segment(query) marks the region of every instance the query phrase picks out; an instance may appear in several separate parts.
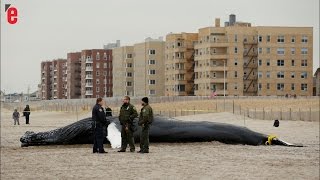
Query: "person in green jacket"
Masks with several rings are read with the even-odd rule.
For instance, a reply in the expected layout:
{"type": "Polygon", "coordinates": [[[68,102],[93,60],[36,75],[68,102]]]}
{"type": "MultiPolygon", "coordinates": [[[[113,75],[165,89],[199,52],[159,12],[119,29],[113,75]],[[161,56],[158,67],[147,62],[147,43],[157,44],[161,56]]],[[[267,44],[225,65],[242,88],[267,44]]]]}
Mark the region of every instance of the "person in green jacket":
{"type": "Polygon", "coordinates": [[[137,116],[138,118],[138,114],[135,107],[131,104],[130,103],[130,98],[129,96],[125,96],[123,100],[123,104],[120,109],[119,119],[121,126],[122,124],[121,135],[121,142],[122,140],[121,149],[117,152],[125,152],[128,144],[129,144],[130,148],[130,152],[135,152],[134,138],[133,134],[134,130],[133,121],[137,116]]]}
{"type": "Polygon", "coordinates": [[[142,130],[140,136],[140,151],[137,152],[139,153],[149,153],[149,132],[150,126],[153,121],[153,111],[150,105],[149,106],[149,101],[147,97],[143,97],[141,102],[143,107],[142,108],[140,113],[138,125],[142,127],[142,130]]]}

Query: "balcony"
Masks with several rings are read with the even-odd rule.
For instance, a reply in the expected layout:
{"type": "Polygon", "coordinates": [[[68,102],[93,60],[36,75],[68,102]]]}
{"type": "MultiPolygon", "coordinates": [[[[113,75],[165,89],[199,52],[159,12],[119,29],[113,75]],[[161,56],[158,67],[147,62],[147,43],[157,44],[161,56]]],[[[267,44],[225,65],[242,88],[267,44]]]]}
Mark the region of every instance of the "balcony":
{"type": "Polygon", "coordinates": [[[93,83],[87,83],[86,82],[85,87],[93,87],[93,83]]]}
{"type": "Polygon", "coordinates": [[[228,59],[227,51],[226,53],[215,53],[211,52],[209,56],[210,56],[210,59],[228,59]]]}
{"type": "Polygon", "coordinates": [[[84,62],[89,63],[93,63],[93,62],[92,58],[86,58],[86,61],[84,62]]]}
{"type": "Polygon", "coordinates": [[[87,75],[86,74],[85,79],[93,79],[93,75],[87,75]]]}
{"type": "Polygon", "coordinates": [[[93,67],[91,66],[87,66],[85,69],[85,71],[93,71],[93,67]]]}
{"type": "MultiPolygon", "coordinates": [[[[211,83],[224,83],[224,78],[211,78],[211,83]]],[[[227,76],[225,81],[227,82],[227,76]]]]}
{"type": "Polygon", "coordinates": [[[91,90],[87,90],[89,91],[85,91],[85,95],[93,95],[93,91],[91,90]]]}

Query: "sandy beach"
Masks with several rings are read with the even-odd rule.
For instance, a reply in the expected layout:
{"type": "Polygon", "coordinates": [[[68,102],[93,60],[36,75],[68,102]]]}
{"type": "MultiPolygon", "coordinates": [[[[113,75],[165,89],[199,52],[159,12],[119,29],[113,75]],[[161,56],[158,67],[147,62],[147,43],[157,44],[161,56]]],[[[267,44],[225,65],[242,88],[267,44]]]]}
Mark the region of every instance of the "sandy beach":
{"type": "Polygon", "coordinates": [[[126,153],[118,153],[116,149],[111,149],[110,145],[105,145],[109,154],[92,154],[92,145],[68,145],[32,147],[21,148],[19,140],[26,130],[36,132],[49,130],[69,124],[90,115],[88,112],[77,115],[73,113],[57,112],[34,112],[30,119],[31,125],[26,125],[24,119],[20,119],[20,126],[14,126],[9,110],[2,109],[1,116],[1,179],[90,179],[94,178],[111,179],[319,179],[319,122],[289,121],[280,121],[280,128],[273,127],[273,121],[248,119],[228,113],[218,113],[204,114],[176,117],[186,121],[211,121],[228,123],[247,127],[255,131],[267,134],[275,134],[283,140],[294,143],[302,143],[306,147],[260,146],[236,145],[228,145],[216,142],[194,143],[163,143],[159,144],[151,143],[150,154],[126,153]]]}

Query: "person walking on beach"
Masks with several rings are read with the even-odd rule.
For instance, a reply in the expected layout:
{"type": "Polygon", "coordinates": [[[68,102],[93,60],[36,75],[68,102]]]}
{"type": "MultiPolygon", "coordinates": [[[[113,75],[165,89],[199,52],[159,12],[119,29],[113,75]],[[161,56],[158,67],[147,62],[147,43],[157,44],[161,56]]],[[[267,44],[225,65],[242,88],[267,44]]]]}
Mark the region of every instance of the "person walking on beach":
{"type": "Polygon", "coordinates": [[[18,109],[14,109],[14,111],[12,117],[14,121],[14,125],[16,125],[16,122],[19,126],[20,125],[19,121],[20,113],[16,110],[18,109]]]}
{"type": "Polygon", "coordinates": [[[25,116],[26,122],[26,124],[29,124],[30,108],[29,105],[26,105],[26,106],[23,112],[23,116],[25,116]]]}
{"type": "Polygon", "coordinates": [[[138,125],[142,127],[142,130],[140,136],[140,151],[137,152],[139,153],[149,153],[149,134],[150,126],[153,121],[153,111],[150,105],[149,106],[149,101],[148,97],[144,97],[141,101],[143,107],[142,108],[140,113],[138,125]]]}
{"type": "Polygon", "coordinates": [[[131,104],[130,103],[130,98],[129,96],[125,96],[123,100],[123,104],[120,109],[119,119],[121,126],[122,124],[121,135],[121,149],[117,152],[125,152],[128,144],[129,144],[130,148],[130,152],[135,152],[134,138],[133,133],[134,132],[133,121],[138,115],[138,114],[135,107],[131,104]]]}

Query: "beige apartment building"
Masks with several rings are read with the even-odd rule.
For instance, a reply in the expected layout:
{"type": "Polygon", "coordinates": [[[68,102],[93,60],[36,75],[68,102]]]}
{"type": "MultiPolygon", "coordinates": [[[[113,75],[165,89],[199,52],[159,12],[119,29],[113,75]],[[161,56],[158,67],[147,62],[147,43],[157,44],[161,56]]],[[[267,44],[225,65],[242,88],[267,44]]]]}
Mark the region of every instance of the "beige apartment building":
{"type": "Polygon", "coordinates": [[[113,77],[113,88],[114,96],[121,96],[125,95],[138,96],[164,96],[164,49],[165,43],[161,38],[157,39],[147,38],[145,42],[134,44],[134,46],[127,46],[113,49],[113,58],[114,56],[113,70],[115,73],[113,77]]]}
{"type": "Polygon", "coordinates": [[[57,60],[42,62],[41,65],[41,98],[42,100],[59,99],[65,99],[66,89],[66,82],[67,76],[66,72],[67,68],[66,59],[55,59],[57,60]]]}
{"type": "Polygon", "coordinates": [[[81,98],[89,98],[108,97],[112,97],[112,49],[92,49],[90,50],[82,50],[81,55],[81,98]]]}
{"type": "Polygon", "coordinates": [[[194,46],[198,40],[198,33],[185,33],[175,34],[171,33],[166,36],[165,51],[165,96],[190,96],[194,95],[194,77],[195,79],[194,70],[194,46]]]}
{"type": "Polygon", "coordinates": [[[65,95],[67,99],[77,99],[81,97],[81,52],[76,52],[72,53],[68,53],[67,56],[67,72],[66,70],[67,76],[67,84],[66,88],[67,92],[65,95]]]}
{"type": "Polygon", "coordinates": [[[209,96],[214,92],[218,95],[231,95],[244,96],[263,95],[261,96],[276,95],[295,94],[301,96],[312,96],[312,77],[313,31],[312,27],[268,27],[262,26],[252,27],[250,23],[236,21],[235,15],[230,15],[230,21],[225,23],[225,27],[220,27],[220,19],[216,19],[215,26],[198,29],[198,41],[195,47],[195,66],[194,70],[195,76],[194,85],[195,91],[195,95],[202,96],[209,96]]]}

